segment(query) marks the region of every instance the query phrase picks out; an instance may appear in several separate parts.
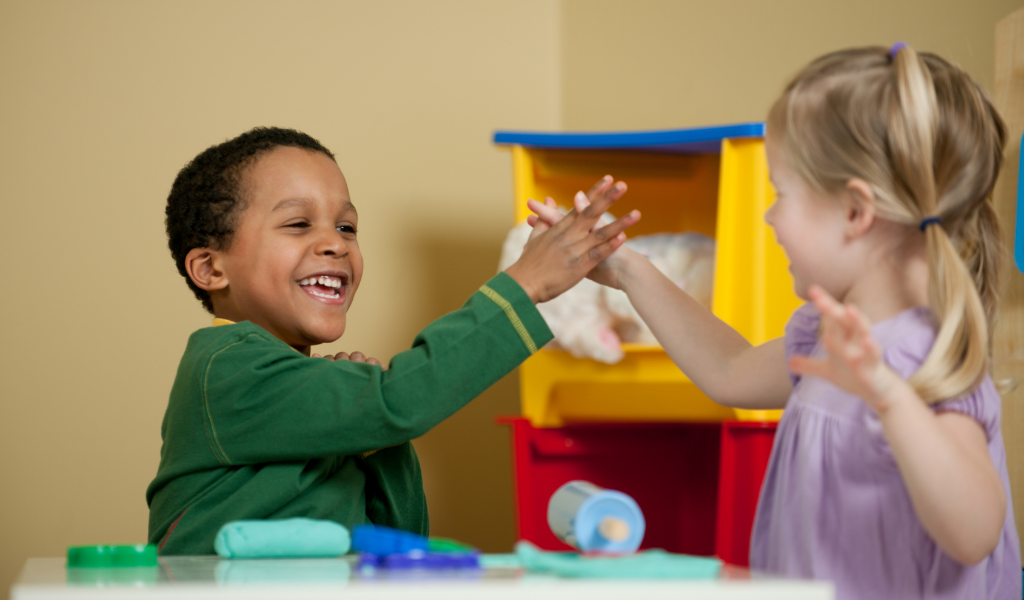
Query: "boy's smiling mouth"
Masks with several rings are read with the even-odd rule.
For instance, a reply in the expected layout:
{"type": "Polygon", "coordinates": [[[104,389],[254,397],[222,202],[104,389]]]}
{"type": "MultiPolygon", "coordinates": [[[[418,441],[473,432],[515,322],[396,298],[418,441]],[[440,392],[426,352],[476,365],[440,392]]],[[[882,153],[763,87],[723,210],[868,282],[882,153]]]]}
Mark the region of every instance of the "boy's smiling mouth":
{"type": "Polygon", "coordinates": [[[332,304],[344,302],[345,296],[345,287],[350,277],[346,274],[343,273],[339,274],[329,274],[316,275],[302,279],[297,282],[300,287],[308,294],[328,303],[332,304]]]}

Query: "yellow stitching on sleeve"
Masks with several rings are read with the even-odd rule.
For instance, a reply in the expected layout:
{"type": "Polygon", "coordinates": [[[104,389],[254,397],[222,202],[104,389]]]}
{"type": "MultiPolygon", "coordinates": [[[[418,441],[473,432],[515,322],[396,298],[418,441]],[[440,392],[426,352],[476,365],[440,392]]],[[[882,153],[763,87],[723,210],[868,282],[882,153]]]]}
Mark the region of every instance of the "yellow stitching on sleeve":
{"type": "Polygon", "coordinates": [[[374,454],[379,451],[396,447],[406,442],[400,442],[400,443],[371,450],[360,454],[360,457],[364,459],[374,454]]]}
{"type": "Polygon", "coordinates": [[[231,344],[219,350],[211,356],[208,362],[203,382],[203,398],[206,415],[206,419],[213,436],[213,442],[217,443],[215,449],[211,443],[211,448],[220,463],[233,464],[221,445],[218,438],[213,421],[209,403],[207,390],[209,375],[213,360],[221,353],[235,346],[246,342],[251,337],[255,337],[259,338],[260,336],[251,334],[242,340],[231,344]],[[217,449],[224,458],[223,462],[217,454],[217,449]]]}
{"type": "Polygon", "coordinates": [[[484,285],[479,288],[482,293],[497,304],[502,309],[521,338],[531,354],[537,352],[537,347],[526,328],[509,302],[487,285],[484,285]]]}

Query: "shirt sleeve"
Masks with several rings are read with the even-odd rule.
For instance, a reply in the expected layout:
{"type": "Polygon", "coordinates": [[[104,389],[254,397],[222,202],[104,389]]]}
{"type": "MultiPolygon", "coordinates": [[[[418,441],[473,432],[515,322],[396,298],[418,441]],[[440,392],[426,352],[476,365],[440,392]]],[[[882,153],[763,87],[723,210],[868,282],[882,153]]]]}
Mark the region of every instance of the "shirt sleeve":
{"type": "Polygon", "coordinates": [[[999,430],[1001,414],[1001,398],[990,376],[986,376],[973,392],[962,397],[937,403],[931,406],[936,413],[949,412],[957,412],[972,418],[980,424],[985,431],[987,440],[991,441],[999,430]]]}
{"type": "Polygon", "coordinates": [[[203,374],[201,406],[209,445],[218,462],[225,465],[308,459],[327,456],[360,454],[408,441],[422,435],[491,386],[553,337],[550,331],[528,296],[511,277],[499,272],[459,309],[430,324],[416,337],[411,349],[395,356],[386,371],[375,365],[305,357],[257,327],[213,353],[203,374]]]}
{"type": "MultiPolygon", "coordinates": [[[[810,303],[806,303],[797,309],[790,318],[785,327],[784,334],[784,343],[787,362],[794,356],[806,356],[810,354],[818,342],[818,334],[820,319],[820,314],[815,306],[810,303]]],[[[789,376],[794,387],[801,377],[790,371],[789,376]]]]}

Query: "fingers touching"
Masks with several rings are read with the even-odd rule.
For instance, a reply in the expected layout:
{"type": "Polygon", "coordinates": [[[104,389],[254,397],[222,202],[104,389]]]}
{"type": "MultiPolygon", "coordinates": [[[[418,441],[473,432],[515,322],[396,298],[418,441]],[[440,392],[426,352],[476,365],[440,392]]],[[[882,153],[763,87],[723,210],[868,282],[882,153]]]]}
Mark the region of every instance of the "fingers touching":
{"type": "MultiPolygon", "coordinates": [[[[609,174],[600,179],[585,195],[581,190],[573,197],[574,211],[593,227],[596,222],[608,209],[611,205],[625,194],[627,187],[624,182],[616,182],[609,174]]],[[[533,199],[528,200],[528,206],[538,217],[531,216],[527,218],[531,225],[536,227],[536,223],[543,223],[549,227],[557,223],[567,216],[558,212],[556,203],[549,196],[543,204],[533,199]]]]}
{"type": "Polygon", "coordinates": [[[558,212],[556,203],[552,198],[548,197],[543,204],[533,199],[528,200],[528,207],[536,214],[527,216],[527,222],[533,229],[530,235],[531,239],[537,235],[547,230],[552,226],[560,221],[564,217],[558,212]]]}
{"type": "Polygon", "coordinates": [[[555,202],[552,198],[548,197],[543,204],[533,199],[529,199],[527,203],[528,207],[536,214],[531,216],[535,221],[538,216],[549,226],[559,222],[564,216],[557,210],[557,206],[555,202]]]}

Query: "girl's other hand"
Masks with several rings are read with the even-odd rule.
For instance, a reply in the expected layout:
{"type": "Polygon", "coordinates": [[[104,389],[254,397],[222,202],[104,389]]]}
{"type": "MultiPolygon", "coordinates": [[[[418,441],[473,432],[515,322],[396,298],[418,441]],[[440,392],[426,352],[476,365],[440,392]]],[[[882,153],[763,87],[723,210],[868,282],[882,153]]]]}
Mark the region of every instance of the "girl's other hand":
{"type": "Polygon", "coordinates": [[[823,378],[844,390],[860,397],[879,412],[885,412],[889,407],[888,397],[902,379],[882,361],[881,348],[872,336],[870,322],[856,306],[840,303],[820,287],[813,285],[809,290],[810,297],[821,314],[821,336],[827,355],[824,359],[815,359],[805,356],[793,356],[789,362],[789,369],[802,376],[811,376],[823,378]]]}
{"type": "Polygon", "coordinates": [[[332,361],[339,361],[346,360],[352,362],[364,363],[381,366],[382,370],[386,370],[387,366],[382,364],[378,359],[366,356],[361,352],[357,351],[350,354],[345,352],[340,352],[334,355],[327,354],[329,355],[312,354],[311,357],[316,358],[323,358],[332,361]]]}

